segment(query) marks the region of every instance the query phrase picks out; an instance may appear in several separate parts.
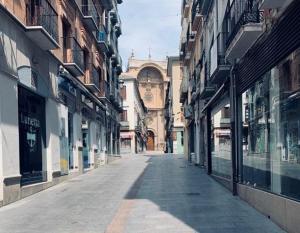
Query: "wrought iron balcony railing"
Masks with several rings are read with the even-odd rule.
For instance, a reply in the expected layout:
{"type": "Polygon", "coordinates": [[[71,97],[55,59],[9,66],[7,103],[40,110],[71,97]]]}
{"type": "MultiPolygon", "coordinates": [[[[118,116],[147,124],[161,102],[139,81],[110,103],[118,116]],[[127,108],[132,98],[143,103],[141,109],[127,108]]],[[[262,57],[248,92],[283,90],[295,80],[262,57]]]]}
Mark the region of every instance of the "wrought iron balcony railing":
{"type": "Polygon", "coordinates": [[[58,15],[48,0],[44,0],[36,1],[31,0],[29,5],[27,3],[26,10],[26,25],[29,26],[42,26],[57,43],[58,41],[58,15]]]}
{"type": "Polygon", "coordinates": [[[224,22],[226,24],[225,27],[226,28],[228,33],[227,38],[226,45],[227,49],[233,40],[238,33],[242,26],[246,25],[250,23],[262,23],[264,19],[263,11],[259,11],[258,4],[254,2],[256,1],[250,0],[234,0],[231,5],[227,10],[224,22]]]}
{"type": "Polygon", "coordinates": [[[81,6],[82,14],[86,17],[92,17],[93,20],[95,25],[98,27],[99,23],[99,15],[98,15],[96,7],[93,1],[94,0],[89,0],[88,3],[89,4],[82,4],[81,6]]]}
{"type": "Polygon", "coordinates": [[[92,76],[91,80],[94,85],[100,90],[100,82],[99,73],[97,69],[93,66],[92,69],[92,76]]]}
{"type": "Polygon", "coordinates": [[[81,72],[83,72],[85,71],[84,62],[84,54],[83,50],[80,45],[77,41],[75,37],[70,37],[68,39],[70,43],[70,48],[65,48],[66,52],[66,56],[64,58],[65,67],[67,65],[72,66],[76,66],[77,70],[79,68],[81,72]]]}

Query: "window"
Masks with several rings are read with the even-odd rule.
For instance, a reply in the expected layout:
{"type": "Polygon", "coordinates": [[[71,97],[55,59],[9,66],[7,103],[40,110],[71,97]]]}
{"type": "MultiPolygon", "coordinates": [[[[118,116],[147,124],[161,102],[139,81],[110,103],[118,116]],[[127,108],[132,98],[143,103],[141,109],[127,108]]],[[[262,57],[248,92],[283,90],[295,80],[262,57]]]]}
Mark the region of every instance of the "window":
{"type": "Polygon", "coordinates": [[[130,149],[131,147],[131,139],[129,138],[122,138],[121,141],[121,148],[124,149],[130,149]]]}
{"type": "Polygon", "coordinates": [[[123,99],[124,100],[126,100],[126,93],[127,95],[126,90],[126,86],[125,85],[121,88],[120,92],[121,96],[123,99]]]}
{"type": "Polygon", "coordinates": [[[120,120],[123,121],[127,121],[127,110],[123,110],[123,111],[120,115],[120,120]]]}
{"type": "Polygon", "coordinates": [[[84,72],[87,72],[89,67],[87,67],[91,64],[90,63],[89,51],[85,49],[83,53],[84,58],[83,59],[84,63],[84,67],[82,68],[84,68],[84,72]]]}
{"type": "Polygon", "coordinates": [[[212,111],[211,126],[211,143],[212,165],[212,173],[219,176],[229,179],[231,178],[232,169],[231,160],[231,136],[230,113],[230,105],[228,104],[229,100],[221,104],[216,108],[212,111]]]}
{"type": "Polygon", "coordinates": [[[243,151],[243,182],[246,184],[300,200],[300,178],[299,174],[300,168],[300,119],[299,115],[300,109],[300,83],[299,79],[300,49],[298,49],[288,57],[267,73],[242,95],[243,118],[242,125],[243,141],[242,139],[243,151]]]}

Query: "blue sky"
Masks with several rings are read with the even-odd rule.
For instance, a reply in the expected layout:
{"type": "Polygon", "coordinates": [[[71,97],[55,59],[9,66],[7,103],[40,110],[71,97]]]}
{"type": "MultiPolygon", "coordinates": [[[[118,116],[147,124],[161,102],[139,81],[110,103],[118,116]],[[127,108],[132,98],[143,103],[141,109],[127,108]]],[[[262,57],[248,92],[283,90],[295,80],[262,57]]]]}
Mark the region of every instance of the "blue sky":
{"type": "Polygon", "coordinates": [[[143,59],[147,58],[149,53],[149,47],[151,47],[152,59],[163,59],[168,55],[178,55],[180,31],[180,18],[181,0],[124,0],[123,2],[119,7],[119,12],[122,22],[122,33],[123,33],[119,39],[119,48],[125,66],[127,65],[127,61],[133,48],[135,55],[134,57],[143,59]]]}

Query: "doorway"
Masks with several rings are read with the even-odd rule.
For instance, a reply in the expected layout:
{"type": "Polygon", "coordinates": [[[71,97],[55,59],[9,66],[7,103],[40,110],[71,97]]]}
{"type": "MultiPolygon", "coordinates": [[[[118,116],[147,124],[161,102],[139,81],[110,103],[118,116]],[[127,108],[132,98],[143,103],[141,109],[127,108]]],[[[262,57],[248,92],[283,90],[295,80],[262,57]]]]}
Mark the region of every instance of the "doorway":
{"type": "Polygon", "coordinates": [[[46,181],[46,171],[44,171],[43,162],[43,153],[45,149],[45,100],[41,97],[24,88],[19,85],[18,92],[18,101],[19,115],[19,135],[20,157],[20,162],[21,184],[24,185],[46,181]]]}
{"type": "Polygon", "coordinates": [[[154,151],[155,149],[155,136],[153,132],[152,131],[148,131],[147,144],[147,150],[150,151],[154,151]]]}
{"type": "Polygon", "coordinates": [[[89,154],[90,144],[89,127],[89,125],[88,121],[84,120],[83,119],[82,128],[82,136],[83,152],[83,161],[84,169],[86,169],[90,167],[90,158],[89,154]]]}

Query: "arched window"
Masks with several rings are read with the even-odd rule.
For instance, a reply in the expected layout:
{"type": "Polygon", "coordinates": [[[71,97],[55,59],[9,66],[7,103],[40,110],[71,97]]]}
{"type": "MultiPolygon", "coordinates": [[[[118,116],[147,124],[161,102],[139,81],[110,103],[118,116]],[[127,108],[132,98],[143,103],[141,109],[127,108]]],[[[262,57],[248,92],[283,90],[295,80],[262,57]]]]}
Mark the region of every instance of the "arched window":
{"type": "Polygon", "coordinates": [[[139,72],[138,76],[138,80],[140,83],[147,82],[163,82],[163,78],[161,73],[157,68],[153,67],[145,67],[139,72]]]}

